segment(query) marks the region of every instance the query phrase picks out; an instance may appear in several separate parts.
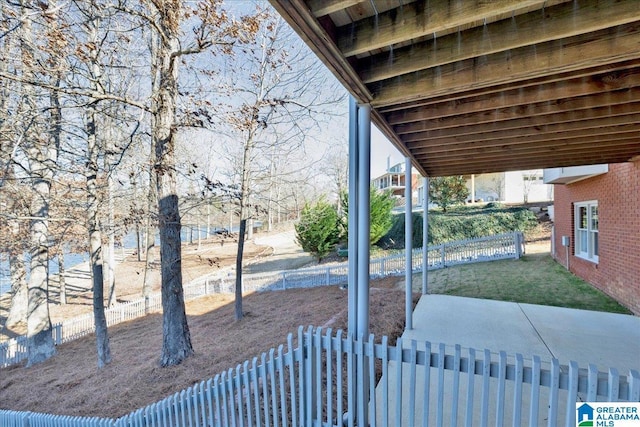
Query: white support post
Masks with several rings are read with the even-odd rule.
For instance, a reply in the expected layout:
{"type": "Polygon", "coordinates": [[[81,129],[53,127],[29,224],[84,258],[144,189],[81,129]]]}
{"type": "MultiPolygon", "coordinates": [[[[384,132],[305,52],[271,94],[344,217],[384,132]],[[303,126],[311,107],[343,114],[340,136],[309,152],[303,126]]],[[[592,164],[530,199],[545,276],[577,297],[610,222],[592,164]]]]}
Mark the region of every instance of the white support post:
{"type": "Polygon", "coordinates": [[[357,333],[357,319],[358,311],[357,307],[358,287],[357,279],[358,251],[357,245],[358,239],[358,200],[357,196],[358,188],[358,172],[359,168],[358,155],[358,107],[354,98],[351,96],[349,104],[349,143],[348,168],[348,251],[348,332],[355,336],[357,333]]]}
{"type": "Polygon", "coordinates": [[[405,160],[405,259],[405,314],[406,318],[405,329],[409,330],[413,329],[412,320],[412,248],[412,237],[413,233],[412,220],[412,166],[410,157],[406,157],[405,160]]]}
{"type": "Polygon", "coordinates": [[[422,245],[423,249],[422,270],[422,295],[426,295],[428,290],[428,215],[429,193],[429,177],[423,177],[423,234],[422,245]]]}
{"type": "Polygon", "coordinates": [[[358,160],[359,164],[358,175],[358,221],[358,240],[357,281],[358,285],[357,296],[357,332],[359,337],[367,338],[369,334],[369,294],[370,264],[370,160],[371,147],[370,134],[370,117],[371,107],[367,105],[358,105],[358,160]]]}

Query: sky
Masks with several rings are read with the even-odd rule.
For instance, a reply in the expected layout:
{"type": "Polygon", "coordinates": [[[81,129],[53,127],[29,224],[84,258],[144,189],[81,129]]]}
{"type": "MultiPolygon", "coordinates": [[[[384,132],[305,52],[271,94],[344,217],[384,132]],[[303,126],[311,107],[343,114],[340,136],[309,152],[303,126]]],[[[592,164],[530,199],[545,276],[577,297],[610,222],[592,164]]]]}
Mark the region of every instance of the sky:
{"type": "Polygon", "coordinates": [[[389,158],[391,166],[406,161],[404,157],[383,134],[379,131],[375,125],[372,125],[371,138],[371,179],[375,178],[385,173],[387,169],[387,159],[389,158]]]}

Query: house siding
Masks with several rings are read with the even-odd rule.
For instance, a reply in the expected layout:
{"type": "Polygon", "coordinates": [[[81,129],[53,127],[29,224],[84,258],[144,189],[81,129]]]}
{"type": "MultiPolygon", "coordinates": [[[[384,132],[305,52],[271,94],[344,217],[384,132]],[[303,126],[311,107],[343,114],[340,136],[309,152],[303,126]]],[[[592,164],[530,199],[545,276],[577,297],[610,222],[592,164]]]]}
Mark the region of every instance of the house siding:
{"type": "Polygon", "coordinates": [[[640,161],[611,165],[608,173],[566,185],[556,185],[554,207],[555,211],[554,256],[558,262],[566,266],[567,262],[565,249],[561,244],[561,236],[570,236],[569,270],[611,296],[630,309],[636,314],[640,314],[640,161]],[[598,204],[599,228],[599,260],[597,264],[575,256],[574,215],[574,203],[582,202],[596,200],[598,204]]]}

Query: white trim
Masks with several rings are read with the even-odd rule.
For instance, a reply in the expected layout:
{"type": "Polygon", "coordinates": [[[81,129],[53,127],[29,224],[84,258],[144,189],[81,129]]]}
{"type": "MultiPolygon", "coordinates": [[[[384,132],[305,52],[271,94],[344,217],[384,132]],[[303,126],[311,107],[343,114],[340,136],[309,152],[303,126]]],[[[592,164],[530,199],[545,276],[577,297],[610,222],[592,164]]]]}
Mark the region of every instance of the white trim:
{"type": "Polygon", "coordinates": [[[574,202],[574,256],[595,263],[599,263],[598,246],[598,235],[599,231],[598,220],[598,200],[589,200],[591,201],[574,202]],[[583,225],[581,211],[583,208],[585,210],[584,214],[585,216],[583,225]],[[593,209],[596,209],[595,216],[593,209]]]}

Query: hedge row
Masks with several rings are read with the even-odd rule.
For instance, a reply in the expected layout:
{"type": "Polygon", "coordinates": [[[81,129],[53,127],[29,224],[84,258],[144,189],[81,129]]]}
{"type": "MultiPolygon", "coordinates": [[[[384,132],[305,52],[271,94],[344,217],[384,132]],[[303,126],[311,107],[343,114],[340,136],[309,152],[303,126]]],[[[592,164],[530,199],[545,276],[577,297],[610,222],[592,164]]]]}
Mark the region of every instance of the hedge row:
{"type": "MultiPolygon", "coordinates": [[[[438,210],[429,210],[429,229],[428,238],[429,244],[435,245],[451,241],[494,235],[515,231],[526,231],[535,227],[537,223],[536,215],[525,207],[503,207],[498,204],[490,203],[483,207],[473,207],[461,206],[444,213],[438,210]]],[[[405,214],[394,215],[392,228],[377,244],[384,249],[399,249],[404,248],[405,224],[405,214]]],[[[422,213],[413,213],[413,247],[422,247],[422,213]]]]}

